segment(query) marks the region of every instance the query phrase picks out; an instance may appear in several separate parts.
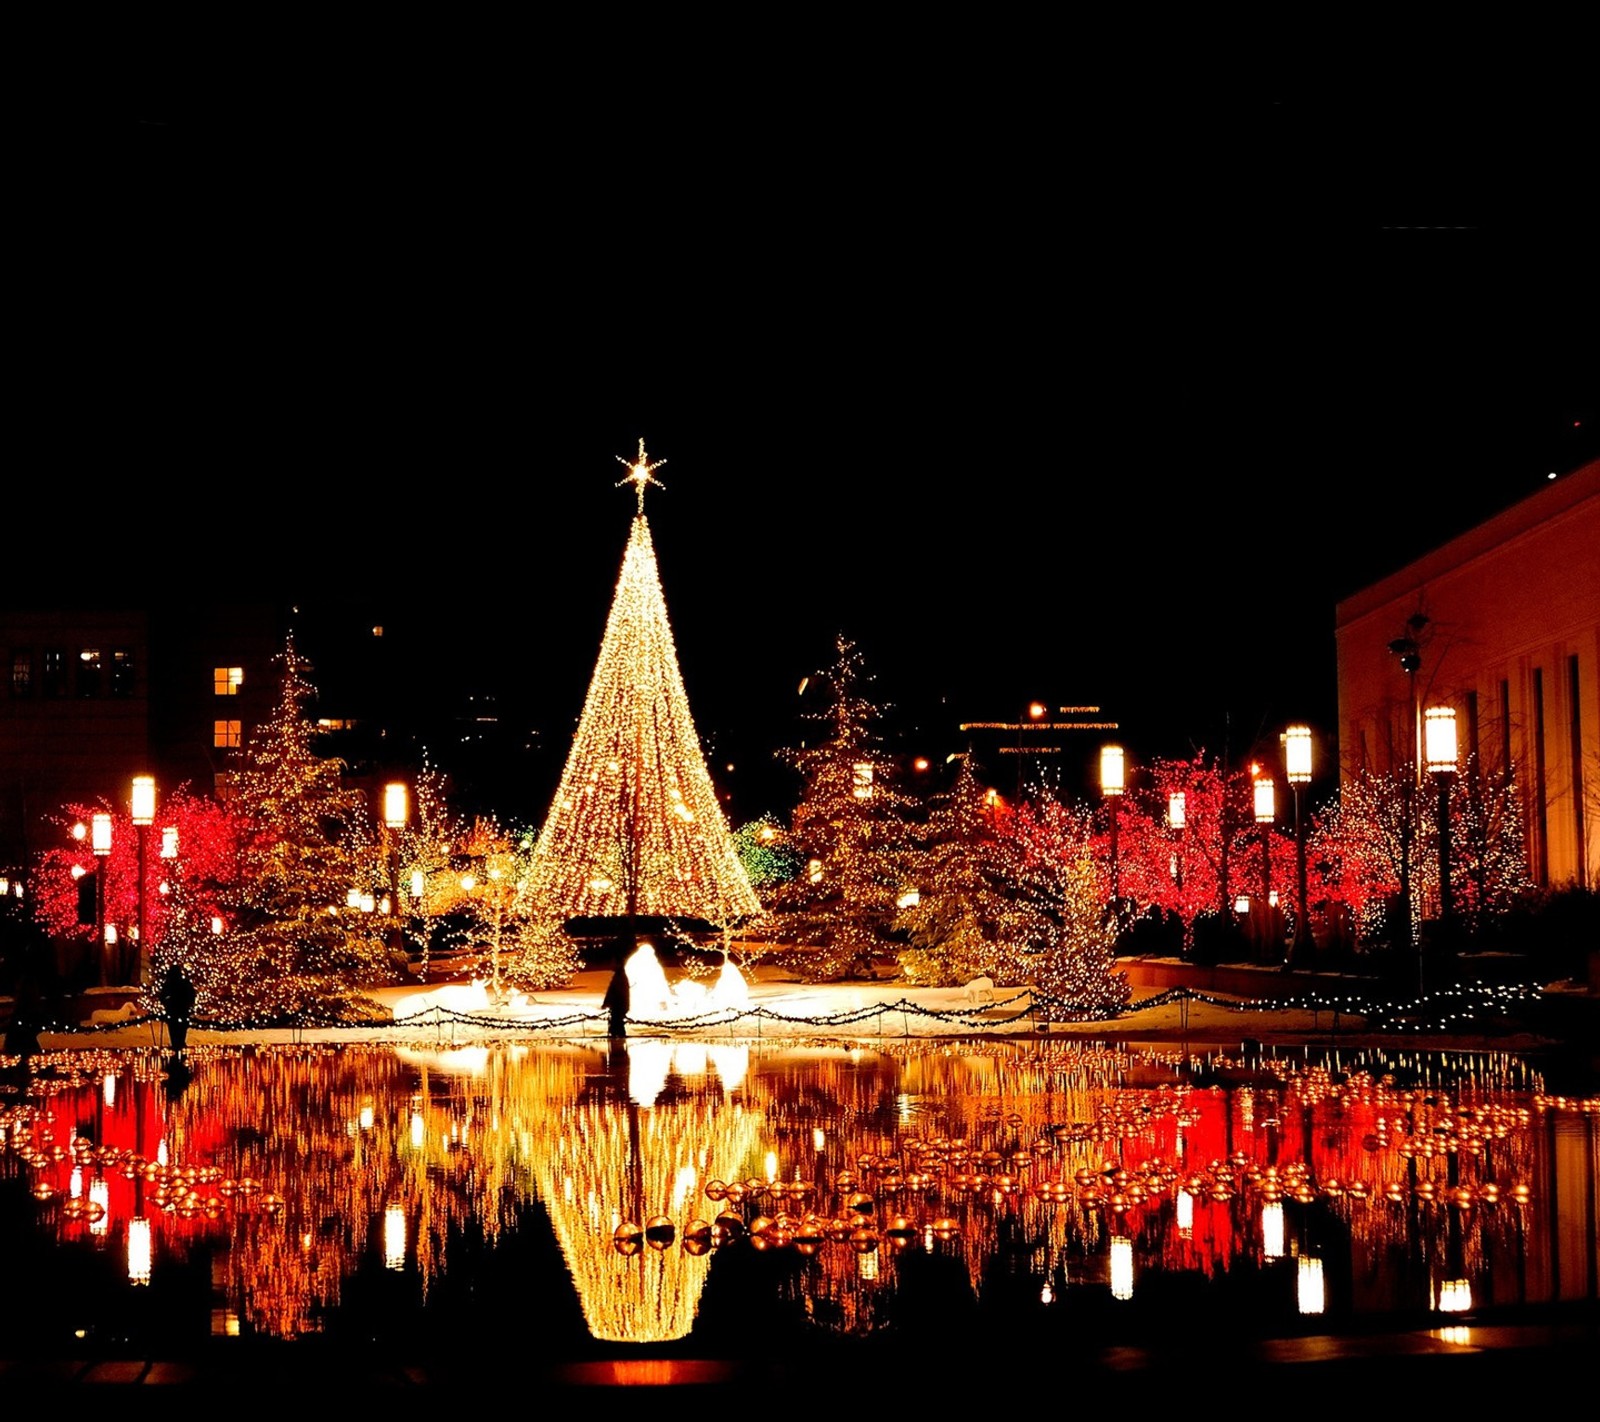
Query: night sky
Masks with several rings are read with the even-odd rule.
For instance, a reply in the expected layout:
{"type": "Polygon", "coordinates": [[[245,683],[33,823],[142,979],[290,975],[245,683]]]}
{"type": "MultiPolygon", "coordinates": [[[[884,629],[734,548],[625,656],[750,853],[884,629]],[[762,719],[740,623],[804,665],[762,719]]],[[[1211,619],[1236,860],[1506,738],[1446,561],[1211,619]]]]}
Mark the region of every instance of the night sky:
{"type": "MultiPolygon", "coordinates": [[[[715,764],[761,765],[798,736],[799,681],[829,663],[836,633],[856,640],[905,748],[961,750],[960,721],[1013,719],[1026,701],[1100,706],[1135,754],[1242,753],[1291,719],[1333,723],[1335,601],[1599,453],[1594,286],[1569,243],[1498,230],[1398,234],[1358,203],[1315,217],[1288,152],[1327,143],[1327,127],[1265,91],[1196,122],[1231,158],[1204,196],[1103,162],[1088,180],[1038,133],[994,147],[1003,124],[904,126],[774,123],[763,145],[729,115],[717,147],[688,123],[521,109],[507,93],[464,110],[469,81],[385,109],[348,92],[335,103],[158,68],[70,140],[87,165],[50,175],[62,222],[22,302],[28,367],[12,389],[23,451],[8,503],[17,528],[70,527],[65,545],[28,540],[4,570],[8,589],[58,567],[77,586],[143,535],[165,577],[289,591],[309,608],[370,611],[428,655],[439,695],[485,677],[540,735],[559,742],[580,710],[633,512],[633,490],[616,487],[641,438],[662,466],[646,504],[691,707],[715,764]]],[[[737,815],[768,808],[750,770],[737,815]]]]}

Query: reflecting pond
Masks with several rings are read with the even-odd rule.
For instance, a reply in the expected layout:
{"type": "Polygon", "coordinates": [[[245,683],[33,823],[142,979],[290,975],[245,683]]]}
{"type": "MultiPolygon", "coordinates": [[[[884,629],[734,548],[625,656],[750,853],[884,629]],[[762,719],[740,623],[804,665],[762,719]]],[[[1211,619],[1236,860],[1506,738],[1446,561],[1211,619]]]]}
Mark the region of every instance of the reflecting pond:
{"type": "Polygon", "coordinates": [[[429,1048],[356,1044],[190,1048],[180,1061],[152,1049],[44,1054],[8,1072],[0,1105],[0,1222],[9,1287],[0,1306],[0,1356],[119,1350],[165,1356],[224,1339],[341,1340],[433,1353],[506,1345],[544,1361],[654,1350],[733,1356],[749,1350],[868,1347],[874,1339],[1008,1340],[1041,1349],[1250,1334],[1272,1337],[1480,1320],[1596,1301],[1600,1098],[1551,1095],[1533,1065],[1508,1054],[1312,1050],[1240,1053],[1039,1040],[772,1043],[587,1039],[429,1048]]]}

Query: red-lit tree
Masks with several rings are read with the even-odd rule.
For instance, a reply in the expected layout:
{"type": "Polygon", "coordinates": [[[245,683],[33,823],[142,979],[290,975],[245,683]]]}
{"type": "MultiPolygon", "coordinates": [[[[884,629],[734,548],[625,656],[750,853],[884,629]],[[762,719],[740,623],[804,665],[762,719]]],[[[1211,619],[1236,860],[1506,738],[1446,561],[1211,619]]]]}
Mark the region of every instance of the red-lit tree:
{"type": "MultiPolygon", "coordinates": [[[[104,873],[103,919],[118,930],[118,939],[132,948],[138,917],[138,833],[126,805],[69,803],[55,819],[61,827],[61,844],[38,855],[32,877],[32,909],[37,920],[54,940],[81,943],[85,979],[98,979],[100,964],[92,956],[97,925],[80,911],[80,884],[89,885],[97,872],[104,873]],[[93,854],[88,827],[97,812],[111,815],[111,851],[102,858],[93,854]]],[[[162,949],[172,922],[191,912],[209,919],[216,906],[205,894],[188,895],[186,885],[216,880],[232,859],[232,818],[215,801],[192,794],[185,785],[162,798],[155,823],[148,830],[145,875],[145,921],[150,941],[153,987],[168,956],[162,949]],[[166,844],[176,851],[171,857],[163,851],[166,844]]],[[[105,973],[114,986],[131,985],[138,951],[109,954],[105,973]]]]}
{"type": "Polygon", "coordinates": [[[1030,937],[1007,944],[1013,956],[1001,965],[998,981],[1030,982],[1037,988],[1039,1016],[1052,1021],[1113,1014],[1131,1001],[1131,987],[1125,973],[1115,967],[1116,923],[1108,908],[1108,886],[1100,869],[1092,811],[1042,794],[1008,817],[1003,828],[1021,850],[1012,892],[1030,919],[1030,937]]]}

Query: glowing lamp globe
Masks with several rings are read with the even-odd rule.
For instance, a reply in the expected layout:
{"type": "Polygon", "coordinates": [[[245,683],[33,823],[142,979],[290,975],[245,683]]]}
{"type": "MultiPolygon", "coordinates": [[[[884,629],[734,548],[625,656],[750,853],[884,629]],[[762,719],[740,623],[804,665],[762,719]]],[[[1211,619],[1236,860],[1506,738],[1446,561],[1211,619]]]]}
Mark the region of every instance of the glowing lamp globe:
{"type": "Polygon", "coordinates": [[[1286,729],[1283,736],[1287,780],[1292,786],[1310,782],[1312,770],[1311,729],[1304,725],[1293,725],[1286,729]]]}
{"type": "Polygon", "coordinates": [[[1425,710],[1424,737],[1426,770],[1436,774],[1450,774],[1456,771],[1458,763],[1456,713],[1452,707],[1436,706],[1425,710]]]}
{"type": "Polygon", "coordinates": [[[1124,789],[1124,751],[1120,745],[1107,745],[1102,747],[1100,758],[1100,782],[1102,794],[1106,796],[1117,796],[1122,794],[1124,789]]]}

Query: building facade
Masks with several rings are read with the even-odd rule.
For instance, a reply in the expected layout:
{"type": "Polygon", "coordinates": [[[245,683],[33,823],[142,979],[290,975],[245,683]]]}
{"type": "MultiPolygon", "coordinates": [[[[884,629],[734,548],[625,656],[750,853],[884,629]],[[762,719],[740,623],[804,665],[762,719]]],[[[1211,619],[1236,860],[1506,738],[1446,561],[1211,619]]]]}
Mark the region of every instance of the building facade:
{"type": "Polygon", "coordinates": [[[7,681],[0,693],[0,870],[21,873],[62,833],[58,818],[70,802],[126,808],[134,775],[154,775],[159,795],[185,785],[195,794],[212,795],[225,784],[232,754],[251,727],[270,715],[278,693],[274,659],[283,648],[287,623],[282,610],[272,606],[193,603],[184,606],[0,611],[0,659],[7,681]]]}
{"type": "Polygon", "coordinates": [[[1592,461],[1547,484],[1534,494],[1338,604],[1335,628],[1342,786],[1361,772],[1392,773],[1422,766],[1422,725],[1429,706],[1455,709],[1460,759],[1487,771],[1512,773],[1530,876],[1539,886],[1600,888],[1600,512],[1600,461],[1592,461]]]}

